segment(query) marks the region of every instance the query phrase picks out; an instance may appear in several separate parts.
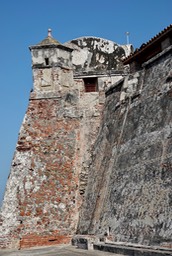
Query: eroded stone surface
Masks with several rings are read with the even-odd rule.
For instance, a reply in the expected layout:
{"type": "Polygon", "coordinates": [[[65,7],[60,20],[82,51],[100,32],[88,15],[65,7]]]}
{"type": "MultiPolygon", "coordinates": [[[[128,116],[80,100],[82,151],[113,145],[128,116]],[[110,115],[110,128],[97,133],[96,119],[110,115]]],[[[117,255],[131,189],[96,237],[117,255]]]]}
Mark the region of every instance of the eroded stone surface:
{"type": "Polygon", "coordinates": [[[78,38],[66,43],[65,45],[73,49],[72,56],[72,62],[76,72],[86,72],[93,71],[94,73],[97,71],[103,71],[108,70],[111,72],[116,71],[123,70],[123,66],[121,60],[121,59],[130,54],[132,50],[132,46],[130,45],[119,45],[116,43],[112,41],[106,39],[94,37],[80,37],[82,38],[78,38]]]}
{"type": "Polygon", "coordinates": [[[172,206],[171,202],[172,160],[171,142],[172,128],[172,121],[171,111],[172,105],[171,96],[172,84],[167,78],[172,67],[171,56],[171,50],[162,57],[151,62],[141,71],[129,76],[123,81],[107,91],[107,95],[101,131],[95,144],[89,174],[87,191],[83,209],[80,218],[78,229],[78,233],[86,234],[106,234],[110,235],[113,241],[129,241],[133,243],[151,244],[164,246],[172,243],[172,206]]]}

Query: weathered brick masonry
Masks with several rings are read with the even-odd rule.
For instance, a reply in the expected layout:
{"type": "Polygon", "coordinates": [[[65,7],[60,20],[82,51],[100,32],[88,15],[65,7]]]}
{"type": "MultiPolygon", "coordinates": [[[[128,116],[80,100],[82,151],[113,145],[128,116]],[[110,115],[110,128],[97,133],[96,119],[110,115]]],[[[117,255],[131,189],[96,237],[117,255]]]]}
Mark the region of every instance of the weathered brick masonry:
{"type": "MultiPolygon", "coordinates": [[[[78,118],[60,118],[58,115],[63,107],[60,99],[48,99],[36,100],[31,100],[26,115],[20,134],[14,159],[12,164],[13,172],[12,176],[13,186],[13,198],[18,202],[11,202],[7,210],[11,212],[11,207],[15,212],[17,209],[17,215],[15,220],[16,212],[13,217],[15,222],[20,222],[16,227],[15,233],[19,233],[22,238],[21,244],[25,243],[26,235],[31,233],[38,237],[38,234],[49,236],[50,241],[52,236],[58,236],[58,232],[64,235],[70,235],[75,228],[75,220],[77,217],[77,207],[76,203],[78,199],[77,197],[78,175],[76,165],[76,161],[78,157],[79,137],[79,125],[78,118]]],[[[40,239],[36,240],[40,245],[40,239]]],[[[16,223],[10,223],[15,226],[16,223]]],[[[34,244],[37,244],[35,239],[34,244]]]]}

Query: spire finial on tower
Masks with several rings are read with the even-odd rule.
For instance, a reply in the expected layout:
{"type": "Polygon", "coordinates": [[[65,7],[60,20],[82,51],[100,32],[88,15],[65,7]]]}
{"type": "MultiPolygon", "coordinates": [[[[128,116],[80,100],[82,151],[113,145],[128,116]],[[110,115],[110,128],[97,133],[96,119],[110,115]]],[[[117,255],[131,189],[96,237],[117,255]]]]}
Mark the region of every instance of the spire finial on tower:
{"type": "Polygon", "coordinates": [[[51,31],[52,33],[52,31],[49,27],[48,32],[48,37],[52,37],[51,31]]]}
{"type": "Polygon", "coordinates": [[[126,32],[125,35],[126,33],[127,43],[128,45],[129,43],[129,38],[130,32],[126,32]]]}

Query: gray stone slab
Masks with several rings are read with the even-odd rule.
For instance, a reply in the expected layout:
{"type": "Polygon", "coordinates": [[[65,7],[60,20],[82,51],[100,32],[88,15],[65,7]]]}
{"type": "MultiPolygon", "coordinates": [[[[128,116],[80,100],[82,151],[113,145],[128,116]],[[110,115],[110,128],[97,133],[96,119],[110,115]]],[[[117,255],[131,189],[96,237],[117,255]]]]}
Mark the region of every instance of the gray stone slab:
{"type": "Polygon", "coordinates": [[[156,248],[150,247],[146,247],[142,246],[138,247],[139,246],[134,246],[120,245],[122,246],[115,244],[107,244],[103,243],[101,244],[94,244],[93,246],[95,250],[98,250],[106,252],[114,253],[114,255],[119,254],[119,255],[134,256],[171,256],[172,254],[172,250],[169,248],[165,248],[159,247],[155,249],[156,248]]]}

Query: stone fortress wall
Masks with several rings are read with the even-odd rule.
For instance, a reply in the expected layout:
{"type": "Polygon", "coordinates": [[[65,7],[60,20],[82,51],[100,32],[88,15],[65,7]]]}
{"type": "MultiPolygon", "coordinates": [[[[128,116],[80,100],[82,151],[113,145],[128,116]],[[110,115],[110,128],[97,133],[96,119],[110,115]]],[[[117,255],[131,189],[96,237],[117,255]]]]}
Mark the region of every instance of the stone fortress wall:
{"type": "Polygon", "coordinates": [[[97,236],[107,235],[111,241],[118,241],[165,246],[171,244],[172,225],[171,220],[171,130],[171,84],[172,78],[171,69],[171,25],[155,38],[134,52],[131,45],[120,46],[113,42],[103,39],[90,37],[75,39],[63,45],[51,37],[51,31],[45,39],[38,44],[30,47],[32,58],[33,78],[34,88],[30,95],[28,108],[21,128],[1,211],[0,240],[0,248],[22,248],[43,245],[50,245],[62,243],[69,243],[74,234],[83,234],[97,236]]]}
{"type": "MultiPolygon", "coordinates": [[[[7,184],[5,195],[1,212],[1,236],[0,241],[1,247],[21,248],[25,247],[63,243],[68,243],[73,235],[76,231],[79,213],[86,187],[90,160],[91,151],[99,129],[105,98],[104,87],[109,85],[109,81],[118,80],[122,77],[121,72],[121,67],[122,63],[118,58],[127,56],[126,52],[127,46],[124,48],[110,41],[95,38],[79,39],[74,41],[81,46],[70,48],[53,39],[49,30],[48,37],[36,45],[30,47],[32,59],[33,81],[33,90],[30,95],[28,108],[21,127],[9,177],[7,184]],[[118,59],[114,66],[117,72],[112,78],[106,68],[109,64],[108,59],[109,53],[113,59],[118,59]],[[89,71],[83,74],[82,66],[77,65],[77,61],[79,49],[81,53],[80,61],[83,65],[87,64],[89,71]],[[96,61],[90,42],[98,48],[100,52],[96,56],[96,61]],[[89,86],[89,78],[94,80],[93,88],[89,86]],[[96,70],[100,75],[93,74],[95,63],[97,66],[96,70]],[[108,45],[116,51],[116,54],[112,50],[106,50],[108,45]],[[83,57],[83,51],[88,53],[83,57]],[[88,92],[86,92],[86,86],[88,86],[88,92]],[[89,44],[85,45],[88,40],[89,44]]],[[[73,42],[67,44],[72,47],[73,42]]]]}
{"type": "Polygon", "coordinates": [[[172,135],[172,117],[171,113],[172,105],[172,60],[171,56],[172,48],[169,46],[169,51],[145,64],[143,69],[128,76],[107,91],[107,95],[101,128],[97,139],[94,145],[93,156],[91,161],[85,200],[80,216],[78,231],[79,234],[95,234],[99,236],[106,233],[110,237],[111,241],[120,241],[148,245],[159,245],[163,246],[172,244],[172,200],[171,202],[172,189],[171,185],[172,179],[172,153],[171,149],[172,135]]]}

